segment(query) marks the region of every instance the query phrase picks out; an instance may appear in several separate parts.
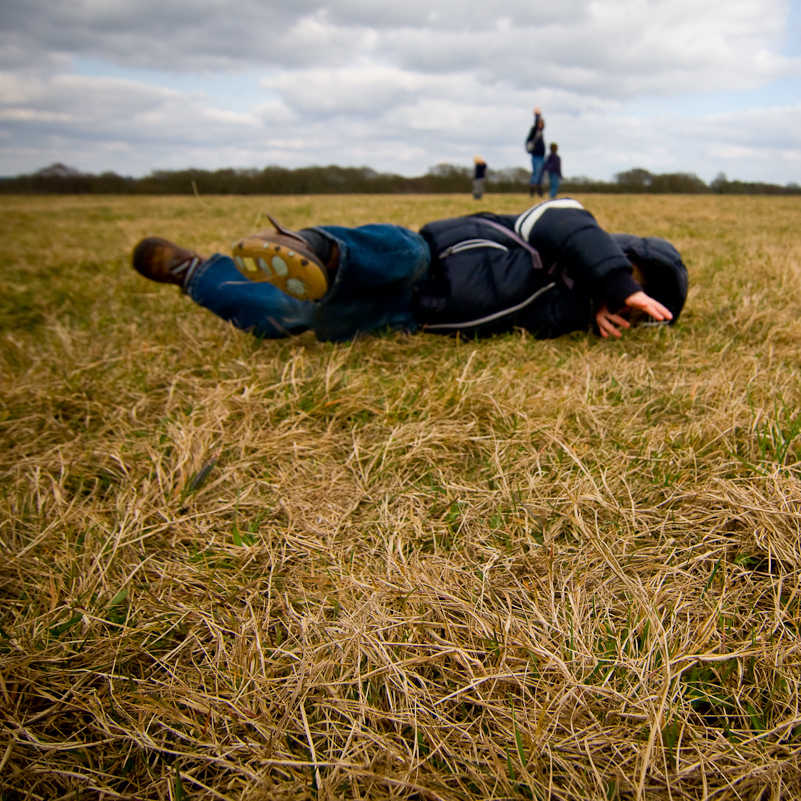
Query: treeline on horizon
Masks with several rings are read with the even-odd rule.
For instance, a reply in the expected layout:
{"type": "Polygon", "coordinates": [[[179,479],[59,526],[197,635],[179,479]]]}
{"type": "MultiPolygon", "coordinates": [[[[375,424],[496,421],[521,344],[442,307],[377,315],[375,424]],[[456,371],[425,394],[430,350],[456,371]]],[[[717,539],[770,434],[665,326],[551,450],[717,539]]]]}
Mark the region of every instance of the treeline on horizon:
{"type": "MultiPolygon", "coordinates": [[[[226,195],[381,194],[404,193],[469,193],[472,187],[472,168],[448,164],[437,165],[420,177],[407,177],[389,173],[381,173],[367,167],[314,166],[292,169],[275,166],[245,169],[155,171],[141,178],[125,177],[112,172],[98,174],[84,173],[60,164],[54,164],[35,173],[0,179],[0,194],[61,194],[226,195]]],[[[693,173],[654,174],[644,169],[636,168],[616,174],[614,181],[607,182],[581,177],[564,179],[560,185],[560,194],[581,193],[738,194],[801,195],[801,186],[793,182],[784,186],[760,182],[731,181],[722,173],[708,185],[693,173]]],[[[488,192],[510,193],[528,192],[529,172],[523,168],[489,169],[485,188],[488,192]]]]}

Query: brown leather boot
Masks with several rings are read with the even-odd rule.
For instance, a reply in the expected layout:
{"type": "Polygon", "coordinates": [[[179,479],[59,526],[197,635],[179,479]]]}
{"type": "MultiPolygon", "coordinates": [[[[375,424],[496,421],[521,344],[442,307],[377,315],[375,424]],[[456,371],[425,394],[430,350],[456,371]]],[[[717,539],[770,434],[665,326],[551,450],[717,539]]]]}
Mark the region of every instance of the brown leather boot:
{"type": "Polygon", "coordinates": [[[132,255],[132,262],[134,269],[147,278],[157,282],[179,285],[184,291],[187,281],[200,263],[204,262],[204,257],[197,253],[183,248],[165,239],[157,237],[151,237],[141,240],[136,246],[132,255]]]}
{"type": "Polygon", "coordinates": [[[325,294],[328,288],[328,276],[326,267],[301,235],[281,226],[271,217],[267,215],[276,230],[259,232],[233,244],[233,256],[239,270],[250,280],[269,282],[293,297],[303,300],[317,300],[325,294]]]}

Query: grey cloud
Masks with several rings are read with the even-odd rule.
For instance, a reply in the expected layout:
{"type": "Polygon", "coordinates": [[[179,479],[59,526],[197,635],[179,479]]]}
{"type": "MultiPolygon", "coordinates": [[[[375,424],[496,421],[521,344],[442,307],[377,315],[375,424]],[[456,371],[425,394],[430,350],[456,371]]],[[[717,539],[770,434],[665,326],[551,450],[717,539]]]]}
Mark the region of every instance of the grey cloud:
{"type": "Polygon", "coordinates": [[[168,3],[151,0],[121,0],[111,3],[94,0],[5,0],[0,26],[0,43],[4,48],[3,64],[20,64],[24,53],[30,63],[55,52],[99,58],[121,65],[153,68],[202,70],[233,69],[240,65],[271,61],[271,49],[280,54],[283,36],[304,13],[314,11],[314,4],[298,0],[292,5],[264,4],[254,0],[239,0],[235,5],[219,0],[198,3],[193,0],[172,0],[168,3]]]}
{"type": "Polygon", "coordinates": [[[655,96],[758,86],[780,75],[798,74],[800,63],[783,57],[778,48],[786,9],[781,0],[638,0],[569,0],[565,2],[508,0],[499,11],[484,0],[408,0],[402,3],[377,3],[373,0],[284,0],[209,0],[201,5],[194,0],[5,0],[0,10],[0,96],[0,174],[36,169],[51,160],[62,160],[84,169],[140,174],[154,168],[248,166],[275,162],[291,166],[313,163],[363,164],[414,175],[439,160],[467,162],[478,150],[495,166],[526,165],[522,144],[535,102],[546,108],[548,136],[559,139],[568,174],[584,173],[597,177],[638,164],[656,171],[722,169],[742,178],[752,168],[766,178],[771,167],[761,156],[750,160],[736,154],[757,152],[761,142],[786,174],[798,151],[793,136],[800,122],[798,110],[782,109],[749,119],[745,131],[736,117],[633,120],[614,116],[619,103],[644,93],[655,96]],[[265,102],[238,114],[216,108],[206,95],[182,93],[127,81],[69,76],[71,58],[81,56],[117,65],[196,74],[264,68],[265,102]]]}
{"type": "MultiPolygon", "coordinates": [[[[24,105],[13,103],[16,87],[9,87],[8,79],[0,82],[0,121],[5,137],[0,142],[0,162],[4,174],[24,171],[31,166],[20,162],[21,155],[30,150],[38,154],[36,164],[41,167],[43,154],[82,153],[75,166],[94,172],[113,169],[125,174],[137,174],[151,170],[154,150],[174,150],[185,154],[194,147],[237,138],[234,131],[250,128],[254,134],[259,127],[254,119],[235,122],[231,117],[220,118],[205,108],[200,98],[120,80],[61,77],[34,87],[28,86],[28,102],[24,105]]],[[[69,156],[61,155],[52,160],[66,161],[69,156]]]]}
{"type": "Polygon", "coordinates": [[[263,82],[264,86],[278,90],[287,104],[301,113],[312,115],[364,115],[375,118],[394,113],[400,105],[417,103],[422,97],[438,101],[480,102],[497,98],[497,87],[483,84],[468,73],[427,74],[378,65],[336,69],[317,68],[282,72],[274,78],[263,82]]]}
{"type": "Polygon", "coordinates": [[[378,28],[394,28],[427,29],[453,31],[485,31],[494,27],[500,19],[507,19],[511,26],[525,26],[548,25],[556,22],[571,23],[587,16],[588,0],[564,0],[558,3],[547,0],[507,0],[501,8],[484,0],[438,0],[434,3],[429,0],[411,0],[401,3],[377,3],[372,0],[341,0],[329,5],[327,9],[332,21],[347,24],[369,25],[378,28]]]}
{"type": "Polygon", "coordinates": [[[507,80],[521,87],[553,87],[616,98],[630,97],[640,92],[673,93],[756,85],[799,66],[770,51],[781,29],[784,10],[781,0],[752,0],[733,5],[719,0],[700,2],[649,0],[634,4],[613,0],[600,3],[589,0],[540,1],[508,0],[500,11],[483,0],[409,0],[403,3],[376,3],[371,0],[337,0],[327,3],[311,0],[265,4],[256,0],[209,0],[201,5],[194,0],[114,0],[5,0],[0,28],[0,64],[16,69],[29,68],[66,55],[90,57],[122,66],[197,73],[255,68],[355,67],[371,62],[421,72],[447,73],[476,72],[485,81],[507,80]]]}
{"type": "Polygon", "coordinates": [[[656,94],[678,94],[689,91],[715,91],[756,86],[782,75],[799,74],[799,62],[770,52],[769,47],[776,39],[781,17],[754,3],[749,17],[722,20],[716,17],[666,20],[642,4],[625,19],[614,17],[586,20],[581,24],[514,28],[504,31],[463,33],[401,30],[387,34],[386,45],[400,63],[421,71],[440,72],[477,69],[488,80],[506,79],[521,87],[549,86],[621,99],[645,92],[656,94]]]}

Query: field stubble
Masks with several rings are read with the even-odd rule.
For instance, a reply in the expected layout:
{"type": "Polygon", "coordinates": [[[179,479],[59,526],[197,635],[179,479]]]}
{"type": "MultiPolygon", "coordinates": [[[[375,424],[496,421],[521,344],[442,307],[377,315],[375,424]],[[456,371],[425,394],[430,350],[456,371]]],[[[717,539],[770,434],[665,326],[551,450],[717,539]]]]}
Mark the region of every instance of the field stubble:
{"type": "MultiPolygon", "coordinates": [[[[632,331],[619,343],[580,334],[542,343],[521,332],[482,342],[396,334],[335,346],[302,338],[260,343],[194,307],[174,289],[146,283],[129,268],[129,252],[140,236],[157,233],[208,252],[264,225],[267,210],[289,226],[383,220],[413,226],[474,208],[468,197],[2,198],[0,397],[0,588],[0,796],[3,800],[67,798],[208,799],[547,799],[776,799],[801,795],[799,680],[801,577],[800,395],[801,203],[795,198],[591,197],[584,200],[606,228],[667,237],[681,249],[690,270],[691,297],[676,328],[632,331]]],[[[486,208],[518,212],[525,198],[489,195],[486,208]]]]}

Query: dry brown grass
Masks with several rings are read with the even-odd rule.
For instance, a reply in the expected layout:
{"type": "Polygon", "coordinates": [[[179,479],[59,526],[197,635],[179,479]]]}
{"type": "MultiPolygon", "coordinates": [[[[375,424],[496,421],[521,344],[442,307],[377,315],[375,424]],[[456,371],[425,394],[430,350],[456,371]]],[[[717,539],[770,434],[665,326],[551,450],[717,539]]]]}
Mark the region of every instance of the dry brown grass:
{"type": "MultiPolygon", "coordinates": [[[[798,199],[591,197],[584,200],[608,228],[669,237],[686,256],[693,289],[678,327],[632,332],[619,344],[581,334],[546,343],[516,334],[481,342],[395,335],[334,347],[311,338],[260,343],[228,327],[169,288],[148,284],[129,269],[128,253],[139,236],[156,232],[208,251],[263,225],[268,210],[290,225],[388,220],[411,226],[474,208],[469,197],[213,198],[93,198],[2,198],[0,469],[0,711],[0,798],[9,799],[99,798],[156,799],[779,799],[801,795],[799,680],[801,569],[800,396],[801,243],[798,199]]],[[[525,198],[488,196],[487,208],[521,211],[525,198]]]]}

